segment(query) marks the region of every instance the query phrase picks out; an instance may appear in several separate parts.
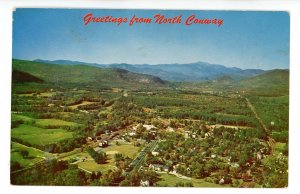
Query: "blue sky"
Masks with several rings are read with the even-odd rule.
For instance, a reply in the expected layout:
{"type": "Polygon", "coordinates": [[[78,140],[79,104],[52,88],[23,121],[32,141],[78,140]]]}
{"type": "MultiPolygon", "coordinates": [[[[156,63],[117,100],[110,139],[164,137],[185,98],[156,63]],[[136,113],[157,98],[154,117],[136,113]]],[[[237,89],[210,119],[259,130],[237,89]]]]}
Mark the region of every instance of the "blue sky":
{"type": "Polygon", "coordinates": [[[37,59],[56,60],[62,59],[105,64],[115,63],[148,64],[187,63],[200,61],[224,65],[229,67],[270,69],[279,68],[289,68],[289,41],[290,27],[289,14],[284,12],[216,11],[140,10],[106,10],[68,9],[18,9],[14,12],[13,31],[13,58],[31,60],[37,59]],[[224,20],[222,26],[218,27],[214,25],[193,25],[187,26],[183,24],[171,25],[172,24],[159,25],[154,23],[148,24],[137,24],[130,26],[126,23],[119,26],[112,23],[91,23],[85,26],[83,22],[83,16],[90,12],[95,16],[103,16],[126,17],[130,18],[134,15],[138,17],[152,17],[158,13],[170,17],[182,15],[184,21],[190,15],[194,14],[199,18],[219,18],[224,20]]]}

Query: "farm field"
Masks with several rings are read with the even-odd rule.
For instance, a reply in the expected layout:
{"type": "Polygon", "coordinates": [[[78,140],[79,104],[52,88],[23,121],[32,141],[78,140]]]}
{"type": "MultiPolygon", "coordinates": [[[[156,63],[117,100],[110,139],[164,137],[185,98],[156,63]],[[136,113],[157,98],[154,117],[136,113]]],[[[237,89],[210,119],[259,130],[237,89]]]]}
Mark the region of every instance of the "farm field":
{"type": "Polygon", "coordinates": [[[69,108],[73,109],[77,109],[79,106],[85,105],[89,105],[94,104],[94,102],[84,101],[82,103],[74,105],[69,106],[69,108]]]}
{"type": "Polygon", "coordinates": [[[12,142],[11,145],[11,160],[15,162],[19,162],[21,166],[22,167],[27,167],[33,165],[38,162],[42,161],[48,158],[52,158],[53,157],[51,153],[41,151],[41,150],[23,145],[16,142],[12,142]],[[29,155],[25,158],[20,154],[20,150],[21,151],[24,150],[28,151],[29,155]]]}
{"type": "Polygon", "coordinates": [[[36,125],[44,128],[48,128],[63,127],[72,127],[79,126],[79,124],[72,122],[65,121],[56,119],[37,119],[35,123],[36,125]]]}
{"type": "Polygon", "coordinates": [[[136,156],[140,149],[139,147],[135,147],[134,145],[130,144],[119,143],[121,144],[117,145],[114,144],[102,149],[102,151],[106,152],[108,155],[112,155],[112,156],[117,153],[123,154],[125,156],[129,156],[127,157],[134,158],[136,156]]]}
{"type": "Polygon", "coordinates": [[[94,161],[92,160],[88,160],[83,162],[79,162],[78,165],[78,167],[83,168],[85,170],[92,172],[101,172],[103,174],[107,173],[109,169],[110,170],[115,170],[116,168],[116,166],[114,164],[113,159],[109,159],[107,164],[98,164],[94,161]]]}
{"type": "Polygon", "coordinates": [[[34,145],[47,145],[51,144],[67,139],[72,138],[72,132],[69,132],[63,129],[46,129],[32,126],[24,124],[12,129],[12,138],[18,139],[29,144],[34,145]]]}

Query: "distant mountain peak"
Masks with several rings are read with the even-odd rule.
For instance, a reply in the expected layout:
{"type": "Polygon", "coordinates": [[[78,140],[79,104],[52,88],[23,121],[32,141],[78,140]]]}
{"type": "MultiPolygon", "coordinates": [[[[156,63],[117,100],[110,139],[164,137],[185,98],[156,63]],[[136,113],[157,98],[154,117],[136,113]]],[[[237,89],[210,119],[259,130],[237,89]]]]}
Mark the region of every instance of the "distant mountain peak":
{"type": "Polygon", "coordinates": [[[151,75],[156,76],[163,80],[174,81],[180,82],[183,81],[190,81],[188,82],[214,80],[220,77],[225,76],[229,76],[233,79],[241,79],[258,75],[264,72],[264,70],[258,69],[248,69],[244,70],[236,67],[227,67],[223,65],[216,64],[212,64],[205,62],[199,61],[191,63],[179,64],[180,63],[166,64],[158,64],[154,65],[144,64],[134,64],[122,63],[106,64],[88,63],[76,61],[64,60],[58,60],[52,61],[46,60],[38,59],[34,61],[50,64],[71,65],[85,65],[98,67],[103,68],[110,68],[123,69],[132,72],[151,75]]]}

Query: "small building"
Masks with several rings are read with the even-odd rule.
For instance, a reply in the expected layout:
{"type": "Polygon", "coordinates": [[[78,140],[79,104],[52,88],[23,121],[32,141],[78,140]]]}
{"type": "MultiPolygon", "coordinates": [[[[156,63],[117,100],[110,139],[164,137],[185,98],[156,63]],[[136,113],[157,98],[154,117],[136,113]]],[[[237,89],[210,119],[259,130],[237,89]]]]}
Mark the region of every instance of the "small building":
{"type": "Polygon", "coordinates": [[[224,178],[222,178],[219,180],[219,184],[224,184],[225,183],[224,178]]]}
{"type": "Polygon", "coordinates": [[[163,169],[163,165],[159,164],[150,164],[149,167],[150,170],[161,171],[163,169]]]}
{"type": "Polygon", "coordinates": [[[90,141],[92,141],[94,139],[91,137],[86,138],[90,141]]]}
{"type": "Polygon", "coordinates": [[[184,131],[184,135],[185,139],[189,138],[190,136],[190,132],[188,131],[184,131]]]}
{"type": "Polygon", "coordinates": [[[168,132],[174,132],[175,131],[172,127],[168,126],[166,130],[168,132]]]}
{"type": "Polygon", "coordinates": [[[191,137],[195,139],[197,136],[198,135],[194,132],[192,135],[193,136],[191,137]]]}
{"type": "Polygon", "coordinates": [[[166,165],[164,166],[163,167],[163,171],[168,172],[170,168],[170,167],[166,165]]]}
{"type": "Polygon", "coordinates": [[[158,156],[159,154],[159,152],[155,151],[153,151],[150,153],[154,156],[158,156]]]}
{"type": "Polygon", "coordinates": [[[99,143],[99,147],[107,147],[108,145],[108,141],[104,140],[106,141],[103,141],[99,143]]]}
{"type": "Polygon", "coordinates": [[[261,160],[262,159],[262,155],[261,152],[257,152],[257,157],[256,155],[257,160],[261,160]]]}
{"type": "Polygon", "coordinates": [[[150,185],[149,181],[147,180],[145,180],[141,179],[140,182],[140,186],[143,187],[149,187],[150,185]]]}
{"type": "Polygon", "coordinates": [[[148,131],[152,129],[158,129],[153,125],[148,125],[144,124],[143,127],[146,128],[147,132],[148,131]]]}
{"type": "Polygon", "coordinates": [[[97,152],[100,152],[102,149],[100,147],[96,147],[93,149],[97,152]]]}
{"type": "Polygon", "coordinates": [[[107,135],[111,134],[112,131],[108,130],[105,130],[105,134],[107,135]]]}
{"type": "Polygon", "coordinates": [[[136,132],[135,131],[132,131],[127,133],[130,137],[132,137],[136,135],[136,132]]]}
{"type": "Polygon", "coordinates": [[[230,166],[234,168],[239,168],[241,166],[237,163],[230,163],[230,166]]]}

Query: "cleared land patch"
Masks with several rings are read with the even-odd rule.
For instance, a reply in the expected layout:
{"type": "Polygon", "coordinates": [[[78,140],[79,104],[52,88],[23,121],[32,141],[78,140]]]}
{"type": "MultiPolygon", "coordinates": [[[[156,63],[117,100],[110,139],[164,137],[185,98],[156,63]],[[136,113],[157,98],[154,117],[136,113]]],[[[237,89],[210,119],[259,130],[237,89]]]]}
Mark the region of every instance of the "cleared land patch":
{"type": "Polygon", "coordinates": [[[62,140],[68,139],[73,137],[73,133],[65,130],[63,129],[46,129],[32,126],[23,124],[15,128],[13,128],[11,132],[12,138],[19,139],[24,142],[28,143],[32,145],[47,145],[52,144],[58,142],[62,140]]]}
{"type": "Polygon", "coordinates": [[[63,127],[67,126],[68,127],[74,127],[80,125],[78,124],[73,122],[63,121],[65,120],[51,119],[37,119],[36,121],[36,125],[40,127],[47,128],[63,127]]]}
{"type": "Polygon", "coordinates": [[[136,147],[131,144],[121,144],[119,145],[112,145],[105,148],[102,150],[105,152],[109,155],[110,154],[120,153],[131,158],[132,158],[138,153],[139,149],[139,147],[136,147]]]}
{"type": "Polygon", "coordinates": [[[88,105],[93,104],[96,102],[83,101],[82,103],[70,106],[68,107],[72,109],[73,109],[73,110],[78,108],[79,106],[84,105],[88,105]]]}
{"type": "Polygon", "coordinates": [[[52,154],[48,153],[49,152],[44,152],[38,149],[20,144],[16,142],[12,142],[11,145],[11,161],[13,161],[18,162],[21,166],[22,167],[27,167],[32,165],[45,159],[46,158],[52,158],[52,154]],[[29,155],[28,156],[24,158],[19,152],[23,150],[28,151],[29,155]]]}

